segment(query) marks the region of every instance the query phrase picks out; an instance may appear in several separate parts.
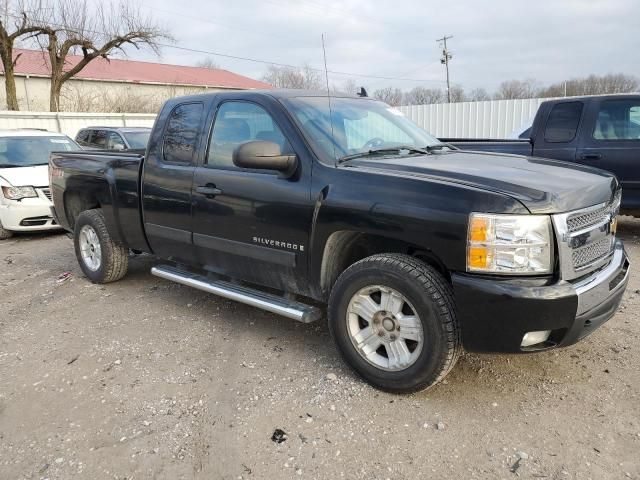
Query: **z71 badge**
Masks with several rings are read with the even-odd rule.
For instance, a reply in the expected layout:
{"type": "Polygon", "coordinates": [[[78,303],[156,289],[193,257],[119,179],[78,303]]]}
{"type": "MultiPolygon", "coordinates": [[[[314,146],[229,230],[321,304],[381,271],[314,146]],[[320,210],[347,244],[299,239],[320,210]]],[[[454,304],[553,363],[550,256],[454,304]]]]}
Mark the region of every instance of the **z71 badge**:
{"type": "Polygon", "coordinates": [[[288,249],[290,250],[304,252],[304,245],[289,242],[281,241],[259,237],[253,237],[253,242],[257,244],[271,247],[288,249]]]}

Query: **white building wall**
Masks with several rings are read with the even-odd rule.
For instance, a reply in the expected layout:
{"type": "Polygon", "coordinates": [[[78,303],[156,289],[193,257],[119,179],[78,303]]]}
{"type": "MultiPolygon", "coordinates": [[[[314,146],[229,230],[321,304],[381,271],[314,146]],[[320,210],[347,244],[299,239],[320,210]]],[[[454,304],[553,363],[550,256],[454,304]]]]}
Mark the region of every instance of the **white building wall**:
{"type": "Polygon", "coordinates": [[[549,98],[542,99],[506,100],[497,100],[477,102],[466,102],[445,104],[402,106],[398,108],[409,118],[421,127],[437,137],[460,138],[506,138],[515,130],[525,125],[531,124],[540,104],[549,98]]]}
{"type": "Polygon", "coordinates": [[[74,138],[79,129],[92,125],[117,126],[139,126],[152,127],[155,120],[156,114],[147,114],[129,113],[125,114],[99,113],[76,113],[62,112],[58,113],[44,112],[22,112],[0,111],[0,129],[31,128],[37,128],[64,133],[74,138]]]}

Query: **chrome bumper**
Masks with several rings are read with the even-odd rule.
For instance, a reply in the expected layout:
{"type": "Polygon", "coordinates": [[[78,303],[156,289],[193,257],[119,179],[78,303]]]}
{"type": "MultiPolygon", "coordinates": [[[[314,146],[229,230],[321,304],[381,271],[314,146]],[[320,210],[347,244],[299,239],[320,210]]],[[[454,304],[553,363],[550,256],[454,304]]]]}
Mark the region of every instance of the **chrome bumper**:
{"type": "Polygon", "coordinates": [[[609,299],[625,289],[628,282],[629,274],[629,261],[622,242],[618,238],[615,242],[612,258],[608,265],[586,278],[574,283],[574,287],[578,298],[577,316],[580,316],[592,310],[605,302],[609,299]]]}

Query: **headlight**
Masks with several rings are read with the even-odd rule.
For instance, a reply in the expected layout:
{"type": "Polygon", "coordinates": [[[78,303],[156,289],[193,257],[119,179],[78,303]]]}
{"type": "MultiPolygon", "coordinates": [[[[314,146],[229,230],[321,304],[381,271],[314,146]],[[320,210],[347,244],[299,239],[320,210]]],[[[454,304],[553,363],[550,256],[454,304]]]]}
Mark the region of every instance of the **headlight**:
{"type": "Polygon", "coordinates": [[[549,216],[543,215],[500,215],[471,213],[469,220],[467,251],[467,271],[472,272],[524,275],[529,274],[544,274],[552,272],[552,236],[551,225],[549,216]]]}
{"type": "Polygon", "coordinates": [[[19,200],[25,198],[31,198],[39,196],[33,186],[23,186],[17,187],[3,186],[2,191],[5,198],[12,200],[19,200]]]}

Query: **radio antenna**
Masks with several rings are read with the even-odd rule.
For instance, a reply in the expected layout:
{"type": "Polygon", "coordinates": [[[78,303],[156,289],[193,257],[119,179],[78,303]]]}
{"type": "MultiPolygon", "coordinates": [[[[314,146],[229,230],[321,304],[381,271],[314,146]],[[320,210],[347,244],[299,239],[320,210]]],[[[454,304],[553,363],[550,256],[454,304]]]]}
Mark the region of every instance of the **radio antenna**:
{"type": "Polygon", "coordinates": [[[333,119],[331,103],[331,99],[329,83],[328,71],[327,66],[326,51],[324,39],[324,34],[321,35],[324,61],[324,65],[326,84],[329,112],[332,141],[333,145],[334,157],[337,165],[338,158],[337,160],[336,144],[333,125],[333,119]]]}

